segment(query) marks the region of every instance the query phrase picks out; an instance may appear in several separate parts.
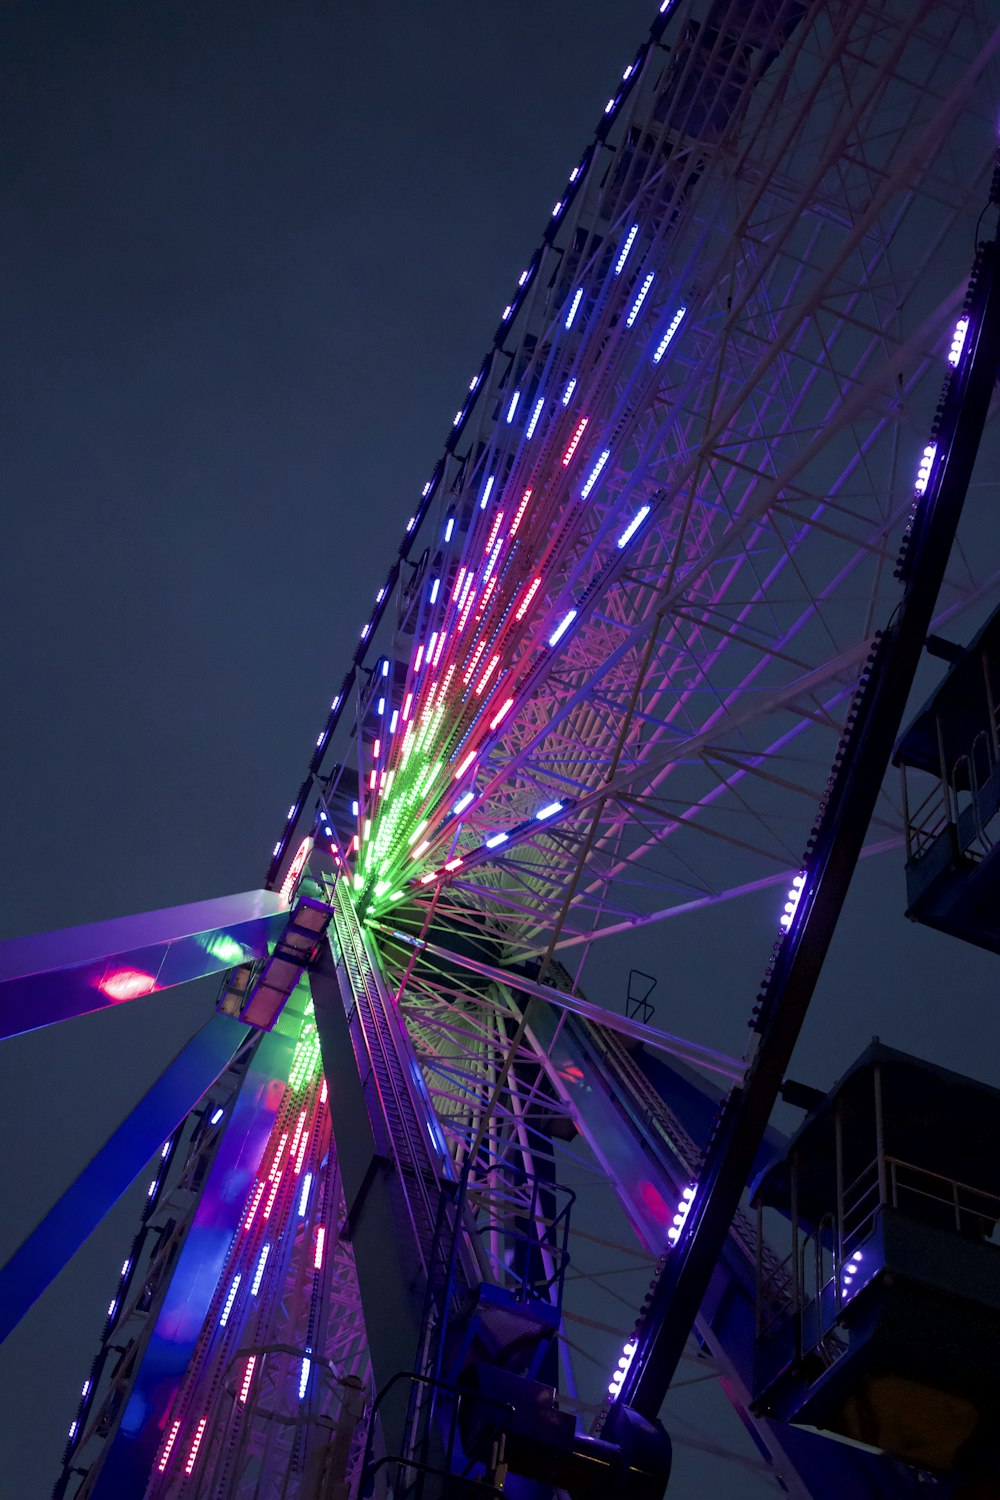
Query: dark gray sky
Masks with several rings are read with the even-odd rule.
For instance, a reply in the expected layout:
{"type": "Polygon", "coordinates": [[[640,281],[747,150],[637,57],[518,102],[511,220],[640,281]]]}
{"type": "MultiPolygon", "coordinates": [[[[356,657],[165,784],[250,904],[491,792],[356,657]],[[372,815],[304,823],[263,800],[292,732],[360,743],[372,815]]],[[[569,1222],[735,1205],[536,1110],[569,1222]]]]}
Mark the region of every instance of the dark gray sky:
{"type": "MultiPolygon", "coordinates": [[[[551,204],[655,9],[649,0],[509,0],[502,6],[444,0],[371,6],[304,0],[49,0],[9,0],[0,11],[0,177],[3,589],[0,595],[5,882],[0,938],[257,886],[329,702],[411,506],[551,204]]],[[[194,1025],[206,999],[172,993],[5,1045],[0,1065],[7,1124],[0,1254],[12,1248],[194,1025]]],[[[827,1083],[879,1028],[887,1039],[989,1077],[982,1039],[995,1036],[992,962],[904,923],[901,868],[889,860],[864,871],[805,1039],[800,1072],[827,1083]],[[943,985],[967,998],[967,1021],[956,1029],[940,999],[943,985]]],[[[129,1202],[92,1241],[0,1353],[0,1500],[46,1496],[136,1212],[129,1202]]],[[[661,1023],[733,1047],[714,1019],[745,1015],[757,983],[760,923],[774,924],[773,897],[725,913],[726,947],[755,953],[736,998],[708,917],[690,922],[671,972],[676,1010],[661,1023]]]]}

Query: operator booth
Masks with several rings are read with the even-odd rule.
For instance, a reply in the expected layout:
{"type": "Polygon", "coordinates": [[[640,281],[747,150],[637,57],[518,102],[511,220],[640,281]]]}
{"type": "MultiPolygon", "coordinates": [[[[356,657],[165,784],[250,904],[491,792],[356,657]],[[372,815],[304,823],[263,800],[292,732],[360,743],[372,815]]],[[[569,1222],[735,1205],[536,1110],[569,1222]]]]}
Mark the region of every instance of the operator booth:
{"type": "Polygon", "coordinates": [[[757,1315],[753,1404],[760,1413],[874,1447],[913,1465],[936,1472],[992,1470],[987,1445],[994,1447],[1000,1412],[1000,1152],[1000,1091],[884,1046],[876,1040],[800,1127],[784,1154],[758,1180],[752,1193],[758,1217],[757,1315]],[[780,1265],[763,1250],[765,1229],[773,1243],[780,1225],[789,1251],[780,1265]]]}

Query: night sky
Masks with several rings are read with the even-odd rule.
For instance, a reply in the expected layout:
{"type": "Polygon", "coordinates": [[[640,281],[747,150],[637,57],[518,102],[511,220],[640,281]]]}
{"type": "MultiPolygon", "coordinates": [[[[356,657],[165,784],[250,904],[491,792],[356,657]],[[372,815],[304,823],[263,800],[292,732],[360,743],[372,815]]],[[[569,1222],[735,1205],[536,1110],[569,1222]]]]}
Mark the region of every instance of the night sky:
{"type": "MultiPolygon", "coordinates": [[[[330,701],[411,508],[525,259],[614,82],[653,18],[650,0],[387,4],[164,0],[9,0],[0,10],[0,215],[4,294],[0,302],[2,594],[4,938],[258,886],[330,701]]],[[[904,922],[901,858],[888,857],[863,869],[802,1045],[798,1075],[827,1085],[877,1030],[886,1039],[997,1083],[994,961],[904,922]]],[[[9,1253],[204,1015],[210,993],[170,993],[6,1044],[0,1057],[5,1119],[0,1254],[9,1253]]],[[[134,1194],[100,1230],[0,1353],[0,1500],[47,1496],[136,1215],[134,1194]]],[[[657,1022],[735,1051],[759,974],[760,931],[773,928],[773,892],[698,918],[665,940],[648,933],[636,960],[661,977],[657,1022]],[[720,951],[741,954],[748,952],[737,995],[720,951]]],[[[611,967],[594,973],[617,1007],[625,981],[611,967]]]]}

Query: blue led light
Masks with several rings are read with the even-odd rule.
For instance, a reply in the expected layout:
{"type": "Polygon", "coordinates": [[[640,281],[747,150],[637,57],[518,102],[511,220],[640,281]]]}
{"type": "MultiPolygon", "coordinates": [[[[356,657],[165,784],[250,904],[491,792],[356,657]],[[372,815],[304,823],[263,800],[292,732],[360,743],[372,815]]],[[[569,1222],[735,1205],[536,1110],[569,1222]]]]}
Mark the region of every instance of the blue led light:
{"type": "Polygon", "coordinates": [[[495,848],[504,843],[508,840],[508,834],[503,831],[492,836],[485,841],[485,847],[490,849],[495,848]]]}
{"type": "Polygon", "coordinates": [[[454,532],[455,522],[454,516],[447,519],[444,534],[444,540],[446,543],[450,541],[454,532]]]}
{"type": "Polygon", "coordinates": [[[532,438],[545,403],[544,398],[540,398],[537,402],[533,410],[532,415],[527,426],[525,436],[527,441],[532,438]]]}
{"type": "Polygon", "coordinates": [[[382,661],[382,674],[383,678],[387,677],[389,673],[389,661],[387,658],[382,661]]]}
{"type": "Polygon", "coordinates": [[[454,806],[453,810],[454,814],[458,815],[470,805],[474,798],[474,791],[468,791],[454,806]]]}
{"type": "Polygon", "coordinates": [[[617,540],[617,548],[620,550],[625,548],[643,522],[650,511],[650,506],[646,503],[638,511],[626,529],[617,540]]]}
{"type": "Polygon", "coordinates": [[[584,294],[584,289],[582,286],[577,288],[573,298],[565,320],[565,328],[570,331],[584,294]]]}
{"type": "Polygon", "coordinates": [[[510,401],[505,420],[507,425],[511,424],[515,415],[520,398],[520,390],[513,393],[510,401]]]}
{"type": "Polygon", "coordinates": [[[429,599],[429,603],[433,605],[436,601],[438,595],[440,584],[440,578],[434,578],[432,582],[429,599]]]}
{"type": "Polygon", "coordinates": [[[577,378],[571,378],[568,383],[561,399],[561,403],[563,407],[567,407],[577,384],[577,378]]]}
{"type": "Polygon", "coordinates": [[[572,609],[566,615],[549,638],[548,643],[550,647],[555,646],[565,633],[577,616],[577,609],[572,609]]]}
{"type": "Polygon", "coordinates": [[[224,1115],[224,1108],[221,1106],[215,1110],[210,1118],[209,1125],[214,1126],[220,1122],[224,1115]]]}
{"type": "Polygon", "coordinates": [[[489,475],[486,480],[480,500],[480,509],[485,509],[490,497],[494,485],[495,479],[495,475],[489,475]]]}

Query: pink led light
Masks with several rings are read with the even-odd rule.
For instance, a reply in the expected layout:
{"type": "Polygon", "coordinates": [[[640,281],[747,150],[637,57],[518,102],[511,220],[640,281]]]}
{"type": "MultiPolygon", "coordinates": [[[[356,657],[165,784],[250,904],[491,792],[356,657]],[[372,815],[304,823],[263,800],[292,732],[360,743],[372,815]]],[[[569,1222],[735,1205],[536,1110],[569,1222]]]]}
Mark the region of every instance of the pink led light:
{"type": "Polygon", "coordinates": [[[357,834],[355,834],[352,839],[349,848],[348,853],[354,853],[358,851],[359,847],[359,838],[357,834]]]}
{"type": "Polygon", "coordinates": [[[444,870],[450,872],[459,868],[463,863],[462,857],[456,857],[444,865],[444,870]]]}
{"type": "Polygon", "coordinates": [[[476,598],[476,594],[473,590],[469,595],[462,609],[457,626],[457,633],[461,635],[466,625],[470,613],[476,598]]]}
{"type": "Polygon", "coordinates": [[[525,492],[514,518],[509,534],[512,538],[517,530],[533,492],[529,487],[525,492]]]}
{"type": "Polygon", "coordinates": [[[495,730],[513,707],[514,702],[514,698],[508,698],[501,706],[497,713],[490,722],[490,729],[495,730]]]}
{"type": "Polygon", "coordinates": [[[374,791],[376,786],[377,772],[373,766],[369,776],[369,790],[374,791]]]}
{"type": "Polygon", "coordinates": [[[446,632],[442,631],[439,635],[435,649],[433,660],[433,666],[437,668],[447,636],[446,632]]]}
{"type": "Polygon", "coordinates": [[[320,1103],[323,1104],[327,1103],[328,1093],[328,1088],[326,1080],[324,1079],[321,1089],[320,1098],[320,1103]]]}
{"type": "Polygon", "coordinates": [[[379,757],[381,749],[381,744],[380,739],[376,738],[373,744],[373,756],[376,760],[379,757]]]}
{"type": "Polygon", "coordinates": [[[463,683],[469,684],[478,666],[479,661],[485,650],[486,646],[486,640],[482,639],[479,643],[474,652],[470,663],[466,671],[463,675],[463,683]]]}
{"type": "Polygon", "coordinates": [[[480,607],[477,611],[476,617],[481,620],[485,613],[493,592],[497,585],[497,578],[493,576],[490,580],[481,600],[480,607]]]}
{"type": "Polygon", "coordinates": [[[422,643],[417,650],[414,662],[414,671],[419,672],[422,664],[424,653],[424,647],[422,643]]]}
{"type": "Polygon", "coordinates": [[[542,581],[540,576],[534,578],[529,586],[525,595],[520,605],[515,614],[515,619],[519,621],[523,619],[542,581]]]}
{"type": "Polygon", "coordinates": [[[316,1240],[314,1258],[314,1266],[316,1270],[321,1269],[322,1265],[325,1237],[325,1228],[319,1225],[316,1230],[316,1240]]]}
{"type": "Polygon", "coordinates": [[[476,757],[477,752],[473,750],[466,757],[462,762],[456,772],[454,778],[456,781],[461,779],[473,763],[476,757]]]}
{"type": "Polygon", "coordinates": [[[423,884],[427,884],[436,879],[436,872],[430,872],[420,877],[419,883],[423,884]]]}
{"type": "Polygon", "coordinates": [[[411,712],[413,700],[413,692],[408,692],[405,698],[401,716],[404,721],[408,721],[411,712]]]}
{"type": "Polygon", "coordinates": [[[257,1184],[256,1189],[243,1225],[245,1231],[249,1231],[252,1224],[266,1184],[262,1181],[257,1184]]]}
{"type": "Polygon", "coordinates": [[[486,668],[475,689],[475,695],[481,696],[487,683],[499,664],[500,658],[499,654],[494,654],[486,668]]]}
{"type": "Polygon", "coordinates": [[[208,1419],[207,1415],[200,1418],[184,1471],[185,1475],[190,1476],[193,1471],[208,1419]]]}
{"type": "Polygon", "coordinates": [[[584,417],[580,421],[565,453],[561,461],[563,467],[568,467],[584,432],[588,424],[589,418],[584,417]]]}
{"type": "Polygon", "coordinates": [[[273,1182],[286,1144],[288,1139],[288,1133],[287,1131],[282,1134],[268,1174],[268,1180],[273,1182]]]}
{"type": "Polygon", "coordinates": [[[504,512],[500,511],[496,515],[485,550],[487,557],[491,552],[499,531],[500,526],[503,520],[504,512]]]}
{"type": "Polygon", "coordinates": [[[266,1222],[269,1218],[273,1208],[277,1192],[281,1181],[281,1173],[273,1180],[262,1217],[266,1222]]]}
{"type": "Polygon", "coordinates": [[[290,1157],[294,1157],[299,1144],[306,1117],[306,1111],[304,1108],[299,1116],[289,1153],[290,1157]]]}
{"type": "Polygon", "coordinates": [[[251,1355],[248,1359],[239,1395],[239,1400],[240,1404],[246,1404],[256,1362],[256,1355],[251,1355]]]}
{"type": "Polygon", "coordinates": [[[157,988],[154,976],[136,969],[126,968],[105,975],[98,983],[97,988],[110,999],[121,1002],[149,994],[157,988]]]}
{"type": "Polygon", "coordinates": [[[181,1420],[177,1418],[172,1425],[158,1464],[158,1472],[163,1473],[165,1471],[181,1425],[181,1420]]]}
{"type": "Polygon", "coordinates": [[[466,569],[463,565],[459,570],[457,575],[455,585],[451,597],[452,601],[456,602],[459,598],[463,582],[466,576],[466,569]]]}
{"type": "Polygon", "coordinates": [[[294,1175],[300,1175],[302,1166],[309,1137],[309,1133],[307,1131],[303,1136],[295,1162],[294,1175]]]}

